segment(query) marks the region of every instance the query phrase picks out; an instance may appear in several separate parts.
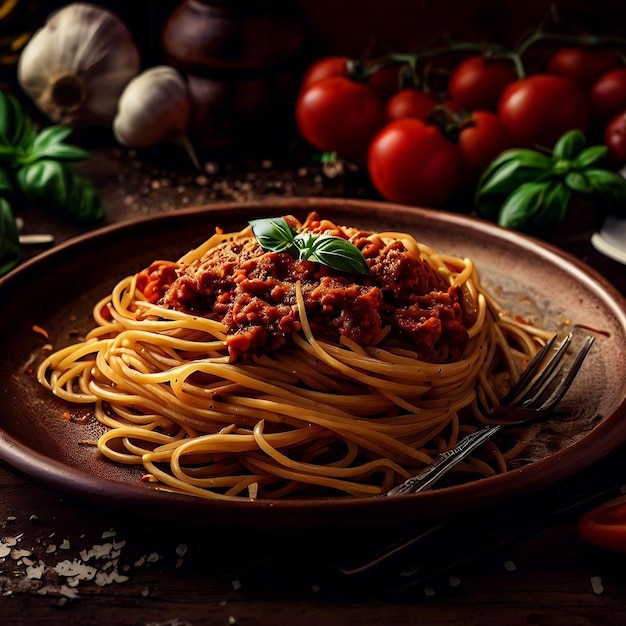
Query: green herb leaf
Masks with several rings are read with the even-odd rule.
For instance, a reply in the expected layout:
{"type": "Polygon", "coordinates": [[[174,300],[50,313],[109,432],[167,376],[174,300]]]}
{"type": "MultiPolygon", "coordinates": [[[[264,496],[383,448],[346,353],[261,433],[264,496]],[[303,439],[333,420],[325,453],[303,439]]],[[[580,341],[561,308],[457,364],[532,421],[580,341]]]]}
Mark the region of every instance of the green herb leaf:
{"type": "Polygon", "coordinates": [[[499,215],[498,224],[504,227],[522,230],[527,230],[529,226],[533,221],[536,213],[540,210],[542,200],[549,184],[545,182],[541,183],[529,182],[522,185],[511,194],[503,205],[499,215]]]}
{"type": "Polygon", "coordinates": [[[21,167],[16,174],[16,181],[23,195],[33,201],[38,203],[59,213],[71,215],[83,221],[100,219],[103,215],[103,211],[100,199],[92,184],[74,172],[66,163],[47,159],[43,159],[21,167]]]}
{"type": "Polygon", "coordinates": [[[588,147],[580,152],[574,161],[575,166],[580,169],[588,168],[588,167],[601,164],[606,162],[608,150],[606,146],[602,145],[588,147]]]}
{"type": "Polygon", "coordinates": [[[77,147],[61,143],[55,143],[42,147],[38,150],[32,150],[18,160],[20,165],[26,165],[42,159],[51,159],[67,161],[76,161],[88,159],[92,156],[87,151],[77,147]]]}
{"type": "Polygon", "coordinates": [[[58,125],[52,125],[41,130],[33,142],[32,147],[35,150],[39,150],[47,146],[58,143],[62,143],[70,135],[73,130],[69,127],[58,125]]]}
{"type": "Polygon", "coordinates": [[[312,233],[299,233],[290,227],[283,218],[257,219],[249,222],[260,246],[265,250],[273,252],[288,252],[300,260],[310,260],[343,272],[364,275],[369,273],[369,269],[361,251],[349,241],[339,237],[328,235],[316,235],[312,233]]]}
{"type": "Polygon", "coordinates": [[[273,252],[283,252],[287,251],[294,246],[294,241],[296,233],[283,218],[268,218],[266,219],[259,219],[250,221],[249,223],[260,246],[265,250],[273,252]]]}
{"type": "Polygon", "coordinates": [[[21,164],[27,164],[43,158],[47,158],[70,161],[84,160],[92,157],[87,151],[81,148],[63,143],[63,140],[70,135],[73,129],[66,127],[57,125],[48,127],[42,130],[35,138],[30,148],[25,155],[20,161],[21,164]]]}
{"type": "Polygon", "coordinates": [[[559,138],[553,149],[553,157],[557,160],[572,160],[579,154],[586,144],[586,136],[579,130],[575,129],[567,132],[559,138]]]}
{"type": "Polygon", "coordinates": [[[598,169],[588,169],[585,173],[586,177],[593,189],[594,195],[600,199],[608,210],[619,215],[626,215],[626,179],[617,173],[610,170],[598,169]]]}
{"type": "Polygon", "coordinates": [[[497,219],[501,207],[506,198],[520,186],[528,182],[536,181],[549,176],[551,161],[547,156],[527,150],[509,151],[512,158],[508,159],[498,158],[489,166],[479,181],[475,197],[475,203],[480,215],[493,220],[497,219]]]}
{"type": "Polygon", "coordinates": [[[572,193],[561,182],[552,183],[544,181],[539,183],[527,183],[519,187],[507,200],[503,206],[500,214],[498,223],[502,226],[529,232],[546,232],[564,217],[572,193]]]}
{"type": "Polygon", "coordinates": [[[5,197],[3,196],[9,195],[13,193],[13,186],[6,170],[0,167],[0,196],[5,197]]]}
{"type": "Polygon", "coordinates": [[[314,238],[311,247],[312,253],[308,258],[317,262],[337,270],[353,274],[361,275],[365,275],[369,274],[369,268],[361,251],[352,243],[342,238],[328,235],[324,235],[314,238]]]}
{"type": "Polygon", "coordinates": [[[19,241],[19,237],[15,219],[8,201],[4,198],[0,197],[0,275],[3,275],[13,268],[18,262],[20,258],[19,241]]]}
{"type": "Polygon", "coordinates": [[[15,147],[8,145],[0,145],[0,164],[9,167],[13,167],[17,161],[19,157],[19,152],[15,147]]]}
{"type": "Polygon", "coordinates": [[[36,134],[33,128],[31,120],[24,113],[21,106],[18,101],[13,95],[0,91],[0,143],[6,146],[10,146],[18,150],[25,151],[32,143],[36,134]]]}
{"type": "Polygon", "coordinates": [[[588,194],[592,194],[594,190],[585,173],[578,171],[570,171],[565,177],[565,184],[573,191],[587,195],[588,194]]]}
{"type": "Polygon", "coordinates": [[[68,168],[61,163],[51,160],[42,160],[26,165],[16,172],[16,181],[22,194],[27,198],[36,202],[45,201],[47,205],[51,203],[58,208],[67,198],[71,174],[68,168]]]}

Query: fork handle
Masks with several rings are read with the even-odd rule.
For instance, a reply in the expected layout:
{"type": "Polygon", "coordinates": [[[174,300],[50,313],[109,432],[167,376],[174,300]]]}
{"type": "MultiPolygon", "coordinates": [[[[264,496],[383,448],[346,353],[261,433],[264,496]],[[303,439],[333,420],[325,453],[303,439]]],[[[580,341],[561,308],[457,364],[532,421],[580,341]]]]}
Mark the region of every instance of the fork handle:
{"type": "Polygon", "coordinates": [[[385,495],[390,496],[420,492],[430,487],[451,469],[502,428],[500,424],[485,425],[482,429],[466,436],[458,442],[456,446],[435,456],[431,464],[419,473],[388,491],[385,495]]]}

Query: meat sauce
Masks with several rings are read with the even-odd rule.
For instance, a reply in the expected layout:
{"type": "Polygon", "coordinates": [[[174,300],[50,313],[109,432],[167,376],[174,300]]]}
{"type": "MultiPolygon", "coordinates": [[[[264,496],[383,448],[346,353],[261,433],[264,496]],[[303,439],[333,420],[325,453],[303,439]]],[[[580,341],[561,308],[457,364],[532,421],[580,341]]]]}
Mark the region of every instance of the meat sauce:
{"type": "Polygon", "coordinates": [[[338,342],[342,335],[362,346],[373,345],[387,325],[391,330],[384,341],[416,351],[421,359],[435,362],[459,356],[469,340],[457,289],[448,287],[425,261],[415,258],[399,240],[387,243],[376,237],[368,239],[367,234],[344,230],[313,215],[302,225],[289,215],[285,219],[294,227],[318,234],[324,233],[349,238],[362,252],[369,268],[369,276],[353,276],[310,261],[300,261],[289,254],[263,251],[254,238],[226,242],[208,251],[203,258],[184,268],[169,262],[157,261],[139,275],[138,285],[150,300],[166,307],[220,320],[227,326],[227,344],[231,361],[276,350],[289,343],[292,334],[301,329],[296,300],[296,282],[300,281],[308,321],[316,338],[338,342]]]}

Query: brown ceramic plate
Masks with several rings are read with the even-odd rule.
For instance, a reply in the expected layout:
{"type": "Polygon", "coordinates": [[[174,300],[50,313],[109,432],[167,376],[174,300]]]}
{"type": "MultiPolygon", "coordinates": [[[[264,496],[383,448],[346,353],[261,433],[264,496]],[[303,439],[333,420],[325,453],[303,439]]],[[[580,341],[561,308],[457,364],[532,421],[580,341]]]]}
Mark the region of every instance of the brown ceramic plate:
{"type": "Polygon", "coordinates": [[[541,243],[477,220],[443,212],[426,211],[383,203],[322,199],[297,199],[245,204],[228,204],[180,211],[113,225],[69,241],[27,262],[0,281],[0,460],[40,482],[89,500],[166,519],[187,519],[208,525],[235,525],[243,527],[302,528],[323,525],[371,525],[432,520],[505,499],[514,494],[549,486],[593,463],[626,439],[626,304],[622,296],[598,274],[577,260],[541,243]],[[399,498],[377,498],[239,502],[210,501],[155,490],[139,481],[140,469],[116,465],[100,457],[94,448],[78,443],[95,435],[87,426],[62,420],[63,405],[39,386],[27,367],[32,355],[40,355],[45,338],[33,331],[33,324],[47,329],[51,343],[67,342],[70,329],[88,329],[93,302],[107,294],[118,279],[141,269],[157,258],[176,258],[220,227],[226,230],[240,229],[251,218],[292,213],[301,217],[313,209],[341,224],[376,230],[406,230],[438,250],[474,259],[484,281],[511,310],[553,328],[567,320],[599,330],[597,341],[576,382],[564,400],[576,418],[574,426],[547,436],[526,460],[504,475],[399,498]]]}

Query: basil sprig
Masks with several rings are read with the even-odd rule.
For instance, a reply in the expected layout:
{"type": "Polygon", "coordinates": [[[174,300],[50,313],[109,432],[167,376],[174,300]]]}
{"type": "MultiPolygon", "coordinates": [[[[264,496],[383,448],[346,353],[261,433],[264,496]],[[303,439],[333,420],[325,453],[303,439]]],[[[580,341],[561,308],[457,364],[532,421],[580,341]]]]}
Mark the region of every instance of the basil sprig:
{"type": "Polygon", "coordinates": [[[362,253],[354,244],[340,237],[329,235],[316,235],[311,233],[299,232],[291,227],[283,218],[266,218],[249,221],[253,232],[259,244],[264,250],[272,252],[287,252],[299,260],[307,260],[319,263],[339,271],[360,275],[369,275],[369,269],[362,253]]]}
{"type": "Polygon", "coordinates": [[[604,146],[586,146],[586,137],[580,130],[570,130],[561,137],[551,153],[527,149],[513,149],[505,151],[492,162],[482,176],[478,184],[475,201],[479,215],[506,227],[543,235],[565,218],[570,201],[575,194],[590,196],[602,203],[608,212],[626,214],[626,180],[615,172],[604,167],[608,149],[604,146]]]}
{"type": "Polygon", "coordinates": [[[72,162],[89,158],[90,154],[81,148],[64,143],[72,130],[63,126],[51,126],[37,132],[16,98],[10,94],[0,91],[0,275],[4,274],[19,262],[19,237],[10,201],[21,198],[29,200],[46,209],[84,221],[101,219],[103,215],[101,200],[93,184],[76,173],[71,167],[72,162]]]}

